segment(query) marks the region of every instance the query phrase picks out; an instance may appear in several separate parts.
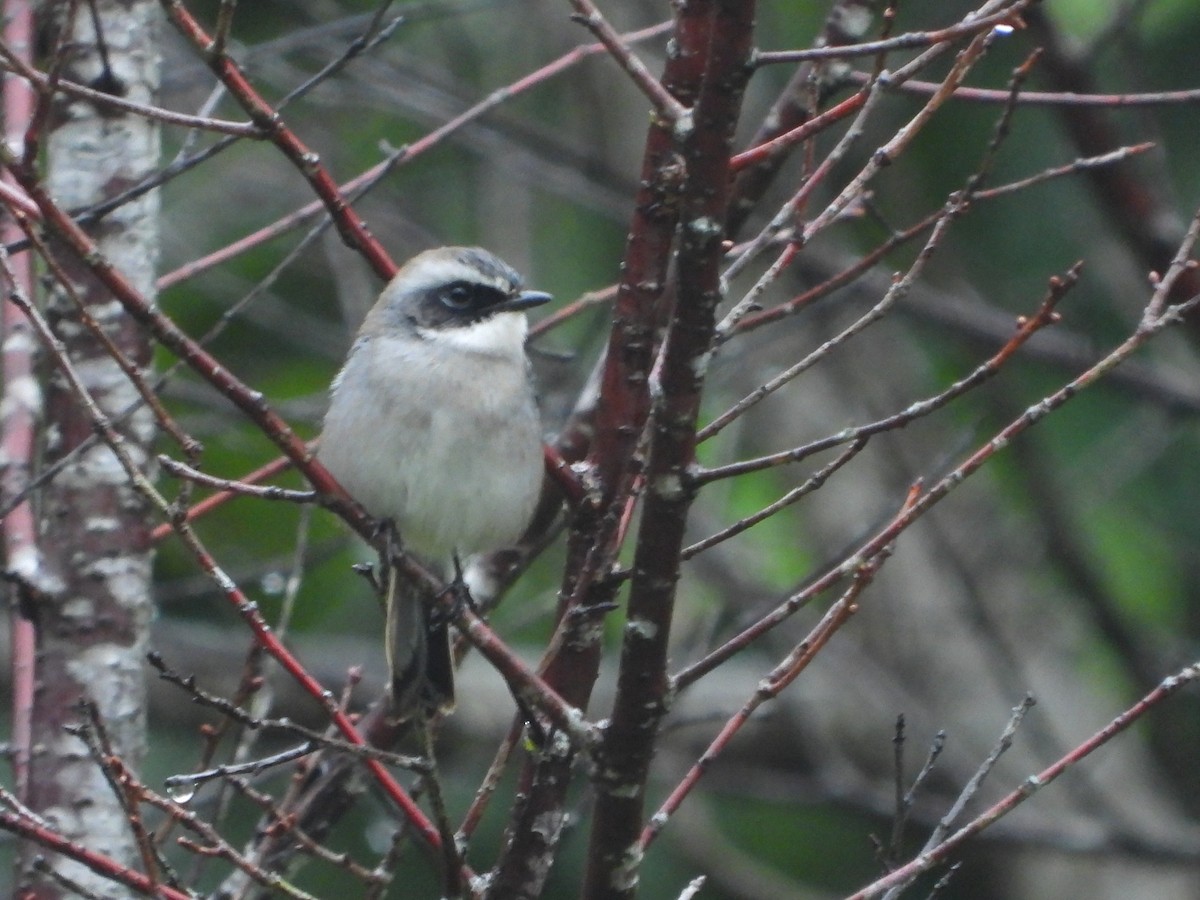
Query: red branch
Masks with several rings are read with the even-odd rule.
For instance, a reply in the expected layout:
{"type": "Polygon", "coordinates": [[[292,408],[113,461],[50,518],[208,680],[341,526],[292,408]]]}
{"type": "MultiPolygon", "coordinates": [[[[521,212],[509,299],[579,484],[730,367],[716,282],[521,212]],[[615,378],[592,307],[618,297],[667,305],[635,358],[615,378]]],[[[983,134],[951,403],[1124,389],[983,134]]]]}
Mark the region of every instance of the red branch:
{"type": "MultiPolygon", "coordinates": [[[[191,506],[182,517],[182,521],[191,522],[206,515],[214,509],[239,496],[234,490],[226,489],[216,492],[191,506]]],[[[286,470],[293,464],[288,457],[278,457],[237,480],[244,484],[256,485],[286,470]]],[[[151,531],[151,541],[157,544],[175,531],[174,523],[163,523],[151,531]]]]}
{"type": "MultiPolygon", "coordinates": [[[[640,185],[635,201],[603,370],[589,453],[601,495],[599,504],[578,509],[568,534],[566,567],[560,594],[564,599],[559,628],[543,668],[544,679],[570,704],[585,710],[599,671],[601,630],[595,626],[610,607],[615,586],[603,579],[620,545],[621,525],[632,502],[640,472],[636,453],[641,430],[649,414],[649,378],[655,350],[655,334],[663,319],[664,292],[676,224],[683,166],[674,123],[657,117],[651,120],[643,155],[640,185]]],[[[529,863],[553,858],[560,832],[544,825],[561,819],[572,768],[571,754],[543,754],[523,771],[508,841],[495,870],[493,889],[499,895],[538,895],[550,866],[529,863]]],[[[676,51],[668,56],[662,84],[682,106],[691,107],[700,91],[711,34],[710,18],[692,13],[699,3],[678,6],[672,39],[676,51]]]]}
{"type": "MultiPolygon", "coordinates": [[[[129,314],[161,343],[178,356],[258,425],[310,481],[316,489],[349,504],[350,499],[323,466],[312,457],[304,441],[297,437],[288,424],[267,405],[262,394],[249,388],[169,318],[154,308],[100,252],[90,237],[48,195],[34,172],[16,163],[6,149],[0,148],[6,166],[36,206],[42,219],[91,270],[129,314]]],[[[366,516],[361,514],[345,516],[349,522],[369,537],[366,516]]]]}
{"type": "Polygon", "coordinates": [[[252,122],[266,133],[269,138],[298,169],[328,210],[347,245],[359,251],[379,277],[387,282],[395,273],[397,266],[360,218],[355,214],[335,181],[321,164],[319,156],[305,145],[285,124],[280,116],[257,92],[234,61],[219,48],[179,0],[161,0],[166,12],[174,25],[200,52],[208,66],[248,114],[252,122]]]}
{"type": "Polygon", "coordinates": [[[7,830],[61,855],[74,860],[99,874],[148,896],[159,897],[165,900],[192,900],[192,894],[162,884],[141,873],[124,866],[107,856],[77,844],[30,818],[0,809],[0,829],[7,830]]]}
{"type": "Polygon", "coordinates": [[[664,341],[660,380],[661,392],[651,412],[645,506],[636,549],[616,697],[610,722],[597,753],[597,795],[583,896],[589,900],[631,898],[637,887],[637,859],[629,856],[642,828],[646,784],[658,730],[671,691],[667,674],[667,653],[687,515],[695,495],[688,471],[694,460],[700,400],[716,330],[715,310],[721,299],[721,262],[731,172],[730,159],[753,40],[754,3],[741,0],[718,0],[714,3],[689,3],[690,16],[704,17],[713,37],[705,55],[704,87],[694,108],[694,131],[683,140],[681,149],[686,168],[681,201],[679,248],[675,265],[676,289],[675,310],[664,341]]]}

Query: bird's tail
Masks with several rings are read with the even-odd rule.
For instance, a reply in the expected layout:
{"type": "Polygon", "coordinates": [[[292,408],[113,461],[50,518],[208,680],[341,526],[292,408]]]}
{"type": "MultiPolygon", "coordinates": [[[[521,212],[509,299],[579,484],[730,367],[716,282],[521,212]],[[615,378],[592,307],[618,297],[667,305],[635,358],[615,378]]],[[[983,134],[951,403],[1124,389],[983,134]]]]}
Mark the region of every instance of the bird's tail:
{"type": "Polygon", "coordinates": [[[409,719],[419,712],[430,715],[451,710],[455,702],[454,671],[448,623],[433,620],[429,603],[418,586],[389,566],[385,596],[386,619],[385,634],[385,649],[390,680],[391,715],[397,719],[409,719]]]}

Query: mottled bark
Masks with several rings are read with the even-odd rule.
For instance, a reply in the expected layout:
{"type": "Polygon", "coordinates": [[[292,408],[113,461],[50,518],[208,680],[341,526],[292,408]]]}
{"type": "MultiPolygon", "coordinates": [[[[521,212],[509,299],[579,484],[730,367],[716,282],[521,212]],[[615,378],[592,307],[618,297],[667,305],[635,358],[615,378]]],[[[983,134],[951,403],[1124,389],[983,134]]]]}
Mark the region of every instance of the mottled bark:
{"type": "MultiPolygon", "coordinates": [[[[81,740],[64,729],[80,719],[79,700],[86,697],[96,704],[116,753],[127,766],[137,767],[145,747],[145,683],[143,667],[152,608],[150,589],[151,555],[145,504],[106,443],[95,442],[76,454],[41,494],[39,531],[49,592],[34,608],[37,651],[29,805],[64,835],[130,864],[137,858],[133,837],[120,803],[81,740]]],[[[60,96],[55,99],[44,140],[47,189],[66,209],[77,210],[111,197],[152,170],[158,160],[159,134],[156,123],[60,96]]],[[[150,102],[158,83],[158,3],[97,0],[95,20],[82,3],[72,21],[65,20],[72,3],[44,4],[39,28],[47,48],[62,47],[66,78],[136,101],[150,102]],[[69,41],[58,41],[63,28],[71,28],[69,41]]],[[[95,279],[63,255],[68,285],[55,284],[48,299],[48,317],[99,407],[114,420],[138,399],[129,379],[82,319],[80,304],[124,355],[141,370],[151,363],[149,339],[95,279]]],[[[104,256],[146,296],[153,296],[157,240],[157,194],[149,194],[112,212],[91,230],[104,256]]],[[[48,360],[44,463],[51,464],[70,454],[94,434],[93,422],[48,360]]],[[[128,452],[140,466],[148,466],[155,422],[144,408],[120,421],[128,452]]],[[[103,897],[124,896],[124,891],[76,864],[54,859],[51,864],[103,897]]],[[[40,897],[60,896],[62,888],[36,878],[27,867],[45,848],[26,846],[22,855],[20,879],[40,897]]]]}

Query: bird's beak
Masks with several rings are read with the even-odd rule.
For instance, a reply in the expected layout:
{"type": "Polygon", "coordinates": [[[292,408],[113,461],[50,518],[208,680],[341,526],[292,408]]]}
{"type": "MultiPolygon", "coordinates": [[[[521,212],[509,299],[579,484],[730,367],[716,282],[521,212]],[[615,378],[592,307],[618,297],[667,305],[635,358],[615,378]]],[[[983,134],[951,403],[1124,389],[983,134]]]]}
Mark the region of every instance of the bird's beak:
{"type": "Polygon", "coordinates": [[[543,292],[531,291],[524,291],[516,296],[500,302],[491,308],[490,312],[520,312],[547,303],[553,299],[552,295],[543,292]]]}

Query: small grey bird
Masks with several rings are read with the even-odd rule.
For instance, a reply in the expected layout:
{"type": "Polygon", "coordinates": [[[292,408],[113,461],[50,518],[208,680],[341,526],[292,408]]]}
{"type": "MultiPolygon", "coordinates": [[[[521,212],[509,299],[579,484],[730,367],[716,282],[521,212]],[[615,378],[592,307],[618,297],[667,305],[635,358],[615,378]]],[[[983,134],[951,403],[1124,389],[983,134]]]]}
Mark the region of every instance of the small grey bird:
{"type": "MultiPolygon", "coordinates": [[[[445,247],[420,253],[400,269],[367,316],[335,382],[317,453],[320,460],[371,515],[394,522],[404,549],[444,575],[455,558],[510,546],[521,537],[537,505],[543,476],[540,423],[529,361],[524,347],[527,330],[526,310],[551,300],[548,294],[523,290],[520,276],[499,258],[479,248],[445,247]]],[[[386,643],[394,715],[400,718],[453,706],[453,674],[446,625],[430,621],[429,600],[388,573],[386,643]]]]}

